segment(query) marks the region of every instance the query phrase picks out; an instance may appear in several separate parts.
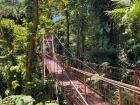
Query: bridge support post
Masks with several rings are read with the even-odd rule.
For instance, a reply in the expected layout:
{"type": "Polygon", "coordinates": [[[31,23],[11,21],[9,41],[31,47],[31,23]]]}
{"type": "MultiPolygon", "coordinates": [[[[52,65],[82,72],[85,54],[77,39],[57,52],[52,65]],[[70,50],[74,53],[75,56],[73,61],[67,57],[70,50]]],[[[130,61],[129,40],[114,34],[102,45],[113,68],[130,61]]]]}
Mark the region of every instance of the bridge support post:
{"type": "Polygon", "coordinates": [[[123,104],[122,97],[123,99],[122,94],[122,87],[119,87],[119,105],[123,105],[123,104]]]}
{"type": "Polygon", "coordinates": [[[62,68],[62,86],[65,86],[63,85],[64,75],[64,70],[62,68]]]}
{"type": "MultiPolygon", "coordinates": [[[[137,84],[137,80],[136,71],[134,71],[133,74],[133,85],[136,86],[137,84]]],[[[137,102],[137,96],[136,92],[133,92],[133,105],[138,105],[136,104],[137,102]]]]}
{"type": "Polygon", "coordinates": [[[58,94],[58,84],[56,80],[56,87],[55,85],[56,91],[56,97],[57,103],[59,103],[58,94]]]}
{"type": "Polygon", "coordinates": [[[86,99],[87,92],[86,87],[86,75],[84,73],[84,89],[85,101],[86,99]]]}

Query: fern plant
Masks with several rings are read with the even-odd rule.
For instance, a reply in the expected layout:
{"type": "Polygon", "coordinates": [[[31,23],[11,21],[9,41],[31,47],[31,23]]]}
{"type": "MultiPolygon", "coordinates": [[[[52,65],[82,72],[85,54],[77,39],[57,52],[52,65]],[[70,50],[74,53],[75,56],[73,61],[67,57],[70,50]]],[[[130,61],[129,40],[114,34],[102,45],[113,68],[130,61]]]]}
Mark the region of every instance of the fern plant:
{"type": "Polygon", "coordinates": [[[106,11],[106,12],[110,17],[114,19],[118,30],[122,30],[119,36],[120,37],[119,42],[119,56],[124,56],[120,54],[122,54],[122,50],[124,50],[124,53],[127,59],[125,60],[127,61],[122,61],[122,59],[120,59],[120,65],[123,66],[129,67],[136,68],[136,63],[139,61],[140,53],[138,49],[139,49],[140,33],[139,29],[140,25],[140,4],[139,0],[131,0],[129,4],[130,5],[126,5],[122,2],[119,2],[124,0],[119,0],[118,4],[115,9],[114,9],[110,11],[106,11]]]}

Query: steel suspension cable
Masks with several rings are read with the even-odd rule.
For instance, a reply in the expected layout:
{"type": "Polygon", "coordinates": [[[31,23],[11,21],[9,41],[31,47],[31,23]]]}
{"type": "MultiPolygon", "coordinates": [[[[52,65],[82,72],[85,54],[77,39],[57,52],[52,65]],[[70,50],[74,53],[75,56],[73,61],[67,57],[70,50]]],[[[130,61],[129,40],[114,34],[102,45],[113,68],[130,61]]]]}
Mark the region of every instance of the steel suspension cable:
{"type": "Polygon", "coordinates": [[[72,57],[67,57],[67,58],[78,61],[86,67],[93,71],[94,73],[98,74],[96,71],[89,66],[88,65],[87,63],[82,61],[76,57],[74,56],[75,55],[71,53],[62,43],[56,35],[55,36],[55,37],[61,45],[71,56],[72,57]]]}
{"type": "Polygon", "coordinates": [[[128,87],[124,85],[118,84],[118,83],[107,80],[106,81],[107,78],[104,77],[99,75],[97,72],[90,67],[88,65],[85,61],[83,64],[83,61],[82,61],[76,57],[75,58],[74,54],[70,53],[70,52],[62,43],[56,35],[55,36],[55,37],[59,42],[64,49],[72,56],[72,58],[68,57],[66,58],[72,59],[73,57],[73,60],[76,60],[82,63],[83,65],[92,70],[97,74],[98,74],[98,76],[94,74],[94,76],[95,76],[105,82],[107,82],[113,85],[117,85],[116,86],[124,88],[129,90],[132,91],[139,93],[140,93],[140,92],[132,88],[128,88],[129,86],[128,87]],[[103,79],[105,78],[105,80],[103,79]]]}

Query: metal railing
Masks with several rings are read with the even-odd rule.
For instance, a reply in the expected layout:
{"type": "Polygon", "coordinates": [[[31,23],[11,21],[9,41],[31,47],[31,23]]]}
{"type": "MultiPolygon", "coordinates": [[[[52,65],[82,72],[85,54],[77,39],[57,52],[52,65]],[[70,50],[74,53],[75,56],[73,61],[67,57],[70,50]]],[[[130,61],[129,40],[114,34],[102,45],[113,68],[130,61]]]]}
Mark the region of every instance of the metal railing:
{"type": "MultiPolygon", "coordinates": [[[[119,68],[115,67],[100,65],[95,65],[95,63],[93,68],[92,66],[93,71],[88,69],[91,68],[91,65],[90,67],[86,67],[86,66],[82,64],[85,62],[70,59],[67,57],[66,57],[59,55],[60,59],[64,61],[64,59],[67,60],[67,66],[68,64],[71,66],[75,66],[74,62],[75,63],[78,65],[80,65],[83,69],[82,71],[86,71],[90,73],[92,73],[90,84],[87,83],[87,85],[90,85],[93,90],[102,96],[105,100],[109,102],[113,105],[139,105],[140,103],[140,88],[138,82],[140,82],[139,77],[139,71],[126,69],[119,68]],[[124,76],[126,72],[126,74],[132,74],[128,77],[130,78],[125,78],[125,79],[117,75],[121,74],[121,76],[124,76]],[[99,73],[95,74],[95,71],[99,73]],[[73,64],[73,65],[70,63],[71,61],[73,64]]],[[[77,74],[77,78],[82,79],[79,75],[81,73],[82,73],[80,70],[78,74],[76,70],[76,72],[71,69],[71,73],[72,72],[77,73],[75,74],[75,77],[77,74]]],[[[81,69],[77,69],[79,70],[81,69]]]]}

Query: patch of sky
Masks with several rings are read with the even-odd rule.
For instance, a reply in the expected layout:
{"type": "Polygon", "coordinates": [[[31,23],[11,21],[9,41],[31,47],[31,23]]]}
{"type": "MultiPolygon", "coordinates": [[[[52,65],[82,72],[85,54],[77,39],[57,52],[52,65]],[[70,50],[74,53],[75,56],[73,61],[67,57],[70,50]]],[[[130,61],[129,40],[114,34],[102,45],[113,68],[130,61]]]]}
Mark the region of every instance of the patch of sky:
{"type": "Polygon", "coordinates": [[[55,22],[60,20],[62,16],[61,14],[58,14],[53,17],[53,21],[55,22]]]}

